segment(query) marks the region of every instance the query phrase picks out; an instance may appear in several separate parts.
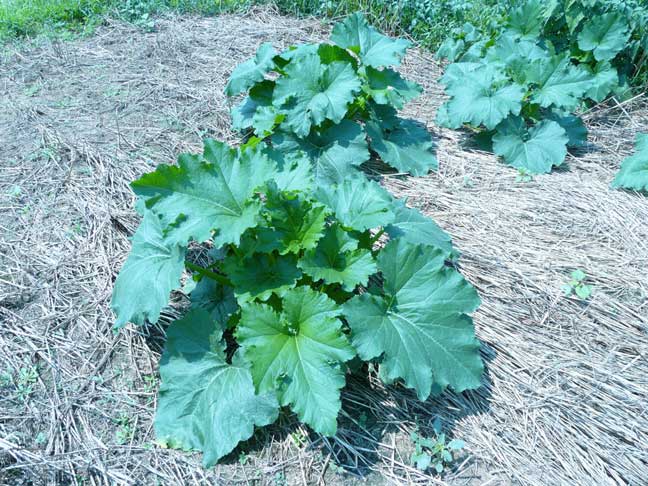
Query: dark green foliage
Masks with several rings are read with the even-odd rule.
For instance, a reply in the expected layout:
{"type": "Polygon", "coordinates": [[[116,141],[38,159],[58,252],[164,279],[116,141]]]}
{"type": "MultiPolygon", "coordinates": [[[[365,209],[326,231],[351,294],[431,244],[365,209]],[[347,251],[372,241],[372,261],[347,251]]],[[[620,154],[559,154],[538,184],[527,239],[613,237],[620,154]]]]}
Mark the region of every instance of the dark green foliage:
{"type": "Polygon", "coordinates": [[[648,44],[648,7],[632,0],[557,0],[546,2],[539,0],[528,0],[512,4],[510,9],[485,29],[478,29],[471,25],[465,25],[445,41],[437,54],[452,61],[442,79],[451,98],[438,112],[437,122],[452,129],[470,125],[492,138],[494,151],[510,165],[535,173],[549,172],[554,167],[562,164],[569,148],[584,146],[587,134],[586,129],[574,113],[613,94],[622,94],[633,83],[640,83],[646,79],[646,55],[648,44]]]}
{"type": "Polygon", "coordinates": [[[383,36],[358,13],[335,27],[331,38],[337,44],[299,45],[277,54],[269,44],[261,45],[256,56],[235,69],[225,90],[230,96],[248,91],[246,99],[234,110],[233,123],[249,135],[239,149],[207,139],[202,154],[181,155],[177,165],[162,165],[132,183],[143,220],[133,239],[133,247],[114,285],[112,307],[117,315],[116,324],[156,322],[170,295],[188,277],[189,312],[170,326],[160,368],[162,381],[155,425],[159,441],[169,447],[204,451],[204,465],[211,466],[254,432],[254,428],[275,422],[281,406],[290,410],[317,433],[334,436],[349,362],[371,362],[386,383],[398,381],[415,390],[421,399],[450,387],[458,392],[479,387],[483,369],[471,314],[481,302],[474,288],[447,262],[457,256],[448,234],[419,212],[394,199],[380,184],[365,177],[360,167],[373,153],[400,171],[423,175],[436,165],[431,137],[420,123],[397,117],[396,110],[422,90],[387,66],[399,64],[410,42],[383,36]],[[209,259],[200,264],[186,259],[189,245],[208,247],[209,259]]]}
{"type": "Polygon", "coordinates": [[[425,400],[432,391],[451,387],[458,392],[479,386],[483,367],[470,316],[480,302],[475,290],[456,270],[444,264],[454,253],[448,236],[433,223],[391,196],[379,185],[358,175],[339,185],[315,183],[312,163],[299,170],[304,179],[298,184],[277,185],[295,168],[272,161],[263,142],[235,149],[208,139],[202,155],[182,155],[178,166],[161,165],[132,184],[145,217],[133,240],[132,250],[115,284],[112,306],[118,316],[115,324],[156,322],[171,290],[178,289],[186,269],[197,284],[190,293],[191,308],[185,317],[171,324],[161,364],[162,382],[156,424],[158,439],[169,447],[204,451],[204,464],[210,466],[253,433],[254,427],[269,424],[277,418],[280,406],[288,407],[315,431],[327,435],[336,434],[341,388],[345,385],[346,363],[357,357],[377,364],[387,384],[399,379],[425,400]],[[210,259],[201,265],[185,260],[189,243],[211,246],[210,259]],[[383,249],[374,243],[386,229],[391,239],[383,249]]]}
{"type": "Polygon", "coordinates": [[[413,120],[400,118],[395,111],[422,92],[421,86],[402,78],[392,67],[399,65],[410,43],[405,40],[388,38],[369,25],[363,15],[355,14],[335,26],[331,35],[331,43],[300,45],[277,55],[267,43],[262,45],[254,58],[241,65],[233,72],[225,92],[231,96],[247,91],[247,97],[232,110],[234,128],[268,141],[277,152],[289,157],[304,157],[314,165],[316,179],[324,183],[339,183],[352,177],[361,177],[358,167],[368,159],[369,151],[400,172],[422,175],[437,167],[433,142],[425,127],[413,120]]]}

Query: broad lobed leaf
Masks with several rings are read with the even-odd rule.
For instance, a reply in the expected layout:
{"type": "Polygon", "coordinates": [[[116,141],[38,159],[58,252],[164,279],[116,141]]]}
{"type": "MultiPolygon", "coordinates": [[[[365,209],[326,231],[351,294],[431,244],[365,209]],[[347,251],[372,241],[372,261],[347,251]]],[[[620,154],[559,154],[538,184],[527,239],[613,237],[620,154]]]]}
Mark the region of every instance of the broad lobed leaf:
{"type": "Polygon", "coordinates": [[[412,45],[409,41],[402,39],[392,39],[379,33],[376,29],[369,25],[365,17],[359,12],[348,17],[342,22],[335,25],[331,35],[331,40],[338,45],[354,52],[364,64],[376,68],[384,66],[398,66],[406,51],[412,45]]]}
{"type": "Polygon", "coordinates": [[[503,122],[498,128],[497,132],[493,138],[493,149],[496,154],[503,157],[506,163],[517,168],[522,168],[536,174],[550,172],[553,166],[558,166],[562,164],[567,153],[567,146],[569,139],[566,132],[557,122],[546,120],[528,129],[523,119],[519,117],[511,117],[503,122]]]}
{"type": "Polygon", "coordinates": [[[119,328],[130,322],[141,325],[148,321],[154,323],[159,319],[161,309],[168,304],[170,292],[180,286],[180,278],[184,269],[185,247],[180,246],[164,237],[162,224],[155,214],[147,212],[133,237],[131,251],[116,280],[113,291],[111,306],[117,317],[114,327],[119,328]]]}
{"type": "Polygon", "coordinates": [[[472,321],[466,314],[475,310],[481,301],[473,287],[456,271],[444,266],[445,253],[432,247],[412,244],[400,238],[389,243],[378,257],[378,267],[384,278],[385,297],[365,293],[354,297],[343,306],[352,332],[351,340],[363,360],[381,358],[381,373],[388,382],[398,378],[402,379],[408,387],[414,388],[422,401],[429,396],[434,382],[443,388],[449,385],[457,391],[479,387],[483,367],[479,354],[479,342],[475,339],[472,321]]]}
{"type": "Polygon", "coordinates": [[[246,358],[250,361],[253,380],[260,393],[277,391],[281,405],[291,407],[303,422],[307,423],[316,431],[325,435],[334,435],[337,429],[337,416],[340,409],[340,389],[345,385],[344,370],[341,365],[356,355],[341,330],[341,322],[337,318],[341,312],[339,306],[325,295],[302,286],[287,292],[283,299],[283,310],[279,313],[268,305],[252,303],[243,306],[241,320],[236,335],[246,358]]]}
{"type": "Polygon", "coordinates": [[[256,226],[261,204],[253,198],[256,191],[275,175],[274,165],[260,150],[250,149],[242,151],[231,148],[224,143],[206,139],[204,155],[182,155],[177,166],[161,165],[153,172],[145,175],[132,183],[133,190],[145,203],[147,208],[159,217],[165,230],[165,240],[185,246],[191,239],[199,242],[206,241],[215,233],[214,241],[219,246],[230,243],[238,244],[241,236],[246,229],[256,226]]]}
{"type": "Polygon", "coordinates": [[[277,420],[279,404],[272,389],[256,395],[249,367],[237,354],[230,365],[226,361],[220,328],[203,308],[190,311],[184,318],[173,322],[167,331],[167,340],[160,364],[161,383],[158,407],[155,419],[155,429],[158,441],[170,447],[203,452],[203,466],[212,467],[218,460],[232,451],[240,441],[250,438],[254,431],[254,427],[267,425],[277,420]]]}
{"type": "Polygon", "coordinates": [[[285,117],[281,126],[292,131],[300,137],[308,136],[312,126],[318,126],[327,119],[337,123],[341,122],[347,112],[348,106],[354,99],[355,95],[360,89],[361,83],[354,70],[350,64],[342,62],[323,63],[316,52],[297,56],[285,67],[285,75],[277,80],[273,95],[273,104],[285,117]]]}

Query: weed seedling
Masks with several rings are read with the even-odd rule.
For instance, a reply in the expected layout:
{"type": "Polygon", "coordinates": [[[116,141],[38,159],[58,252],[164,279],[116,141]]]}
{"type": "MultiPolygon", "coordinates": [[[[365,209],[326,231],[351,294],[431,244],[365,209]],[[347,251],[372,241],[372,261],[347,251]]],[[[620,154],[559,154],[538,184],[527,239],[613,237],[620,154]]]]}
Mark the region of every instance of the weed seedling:
{"type": "Polygon", "coordinates": [[[515,182],[520,183],[527,183],[533,181],[533,175],[526,170],[528,169],[522,168],[518,168],[518,173],[516,177],[515,182]]]}
{"type": "Polygon", "coordinates": [[[115,433],[115,437],[116,441],[119,445],[123,445],[131,441],[134,435],[134,429],[131,422],[131,418],[126,414],[122,412],[116,421],[116,422],[119,427],[115,433]]]}
{"type": "Polygon", "coordinates": [[[420,471],[425,471],[432,466],[437,473],[442,473],[446,467],[454,461],[453,452],[461,450],[464,446],[464,442],[458,439],[453,439],[446,443],[446,435],[441,432],[441,420],[436,418],[433,425],[435,434],[435,438],[427,438],[422,436],[418,431],[418,427],[411,433],[410,437],[415,446],[415,450],[411,457],[411,464],[416,466],[420,471]]]}
{"type": "Polygon", "coordinates": [[[19,371],[16,383],[17,397],[24,401],[34,392],[34,386],[38,379],[38,370],[36,366],[31,366],[27,367],[21,367],[19,371]]]}
{"type": "Polygon", "coordinates": [[[569,296],[574,292],[581,300],[585,300],[589,298],[592,292],[592,286],[584,283],[587,278],[586,274],[581,270],[576,270],[571,273],[571,280],[565,284],[561,287],[565,295],[565,296],[569,296]]]}

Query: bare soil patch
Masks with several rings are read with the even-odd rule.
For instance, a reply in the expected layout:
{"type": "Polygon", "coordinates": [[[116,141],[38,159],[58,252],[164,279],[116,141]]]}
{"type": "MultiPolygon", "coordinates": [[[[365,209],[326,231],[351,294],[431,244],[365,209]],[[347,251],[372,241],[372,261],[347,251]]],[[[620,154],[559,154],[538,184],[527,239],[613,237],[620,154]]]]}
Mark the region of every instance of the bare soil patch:
{"type": "Polygon", "coordinates": [[[524,183],[492,155],[467,147],[465,134],[438,128],[432,120],[443,95],[436,81],[442,69],[429,53],[413,50],[402,69],[425,87],[425,95],[404,110],[408,116],[422,120],[438,139],[439,171],[421,179],[374,172],[390,190],[433,217],[453,238],[461,252],[460,269],[478,289],[484,303],[474,317],[487,365],[483,388],[474,393],[447,394],[423,403],[403,387],[384,387],[377,379],[351,380],[344,393],[344,408],[338,436],[330,440],[311,433],[290,416],[262,431],[213,470],[201,469],[199,455],[161,449],[154,444],[152,421],[155,406],[157,365],[166,324],[182,311],[185,301],[179,292],[158,325],[112,334],[111,287],[129,248],[128,238],[138,223],[128,182],[157,164],[173,162],[180,152],[199,150],[202,136],[238,141],[229,128],[228,104],[222,92],[228,73],[266,40],[278,47],[326,37],[328,27],[315,20],[294,20],[261,10],[246,16],[224,16],[212,19],[180,17],[160,21],[157,32],[145,33],[120,23],[101,28],[93,38],[6,52],[0,62],[0,484],[498,484],[645,484],[648,461],[648,200],[642,195],[610,190],[608,186],[623,157],[631,152],[635,131],[648,131],[648,108],[645,98],[598,108],[586,115],[591,144],[568,158],[568,168],[524,183]],[[439,415],[449,435],[467,443],[466,457],[444,476],[424,474],[409,465],[410,433],[416,423],[425,434],[439,415]],[[563,296],[560,287],[578,267],[587,273],[595,292],[587,302],[563,296]]]}

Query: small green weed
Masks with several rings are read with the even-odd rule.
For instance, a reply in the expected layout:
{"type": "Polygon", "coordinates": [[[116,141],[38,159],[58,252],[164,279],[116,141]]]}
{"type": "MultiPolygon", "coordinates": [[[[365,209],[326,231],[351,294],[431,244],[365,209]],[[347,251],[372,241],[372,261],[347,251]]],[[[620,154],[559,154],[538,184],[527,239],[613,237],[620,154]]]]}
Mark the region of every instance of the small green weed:
{"type": "Polygon", "coordinates": [[[585,300],[589,298],[592,292],[592,286],[584,283],[587,278],[586,274],[581,270],[576,270],[571,273],[571,280],[565,284],[561,287],[566,297],[575,294],[582,300],[585,300]]]}
{"type": "Polygon", "coordinates": [[[248,463],[249,459],[249,456],[243,451],[242,450],[239,454],[238,461],[240,465],[244,466],[248,463]]]}
{"type": "Polygon", "coordinates": [[[273,485],[276,486],[287,486],[288,484],[285,474],[282,472],[277,472],[273,478],[273,485]]]}
{"type": "Polygon", "coordinates": [[[38,380],[38,370],[37,366],[30,366],[26,367],[20,367],[15,383],[17,397],[21,400],[25,402],[34,391],[34,386],[38,380]]]}
{"type": "Polygon", "coordinates": [[[417,428],[411,433],[410,437],[415,446],[415,450],[411,457],[411,464],[416,466],[420,471],[426,471],[429,467],[433,467],[436,472],[440,474],[444,471],[445,467],[452,463],[454,459],[453,453],[461,450],[464,446],[464,442],[458,439],[453,439],[446,443],[446,435],[442,433],[441,420],[436,418],[433,425],[435,434],[435,438],[427,438],[420,435],[417,428]]]}
{"type": "Polygon", "coordinates": [[[115,439],[118,445],[123,445],[129,442],[133,439],[135,430],[133,426],[131,417],[124,413],[122,413],[116,420],[118,427],[117,431],[115,433],[115,439]]]}
{"type": "Polygon", "coordinates": [[[526,183],[530,182],[534,180],[533,176],[527,169],[523,168],[518,168],[518,173],[516,177],[515,181],[519,183],[526,183]]]}
{"type": "Polygon", "coordinates": [[[306,436],[303,432],[302,430],[296,430],[290,434],[291,438],[296,446],[299,447],[303,446],[306,442],[307,440],[306,436]]]}

